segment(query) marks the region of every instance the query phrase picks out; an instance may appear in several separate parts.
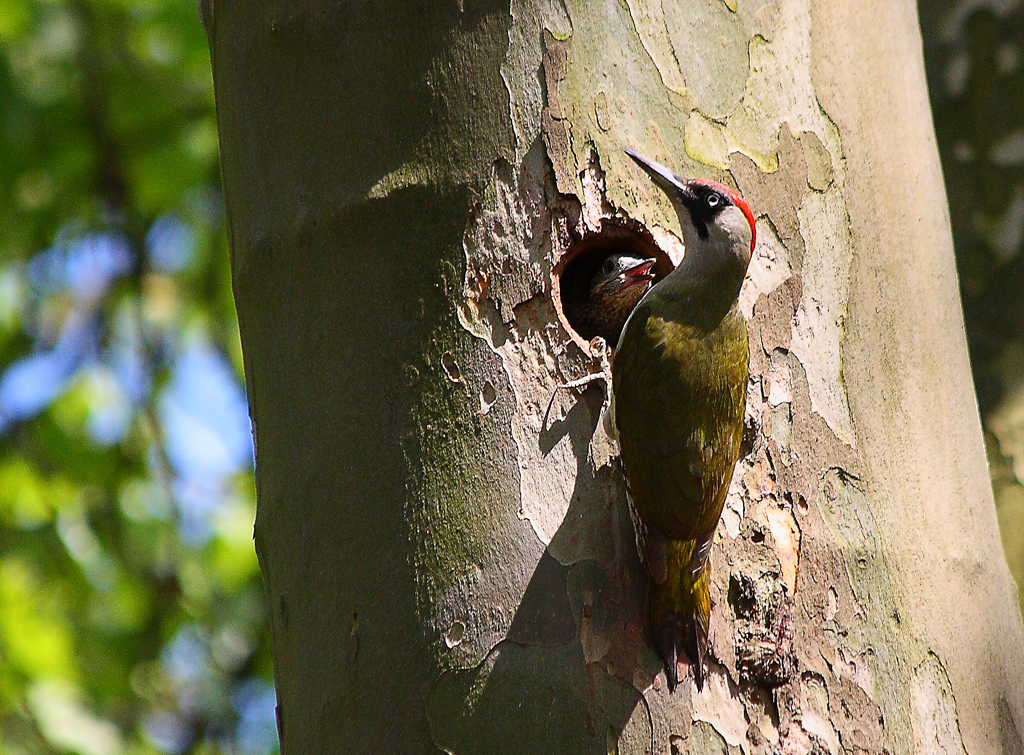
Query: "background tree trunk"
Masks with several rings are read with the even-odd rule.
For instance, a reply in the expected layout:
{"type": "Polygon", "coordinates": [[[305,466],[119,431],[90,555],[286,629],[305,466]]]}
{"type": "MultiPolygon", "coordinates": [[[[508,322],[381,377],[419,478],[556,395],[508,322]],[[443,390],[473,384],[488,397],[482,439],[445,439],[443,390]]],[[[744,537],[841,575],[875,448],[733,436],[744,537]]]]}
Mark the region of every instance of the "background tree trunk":
{"type": "Polygon", "coordinates": [[[1017,54],[1024,43],[1024,2],[971,5],[952,0],[933,0],[919,6],[930,97],[944,176],[951,202],[952,229],[972,369],[989,459],[989,465],[1004,551],[1018,587],[1018,599],[1024,607],[1024,463],[1024,137],[1024,63],[1017,54]]]}
{"type": "Polygon", "coordinates": [[[692,0],[688,2],[541,0],[329,4],[307,0],[224,4],[203,8],[213,56],[236,291],[258,455],[257,549],[268,584],[283,752],[738,752],[1024,752],[1024,644],[1014,591],[1001,553],[964,339],[946,205],[928,106],[915,8],[910,0],[692,0]],[[644,223],[669,256],[679,256],[678,220],[662,195],[621,151],[628,144],[680,170],[736,184],[758,214],[759,245],[742,298],[751,334],[750,453],[739,466],[712,556],[712,663],[704,694],[687,682],[671,697],[642,627],[645,576],[636,557],[620,471],[600,420],[601,390],[560,395],[547,428],[543,411],[555,385],[600,368],[552,304],[557,262],[575,240],[627,218],[644,223]]]}

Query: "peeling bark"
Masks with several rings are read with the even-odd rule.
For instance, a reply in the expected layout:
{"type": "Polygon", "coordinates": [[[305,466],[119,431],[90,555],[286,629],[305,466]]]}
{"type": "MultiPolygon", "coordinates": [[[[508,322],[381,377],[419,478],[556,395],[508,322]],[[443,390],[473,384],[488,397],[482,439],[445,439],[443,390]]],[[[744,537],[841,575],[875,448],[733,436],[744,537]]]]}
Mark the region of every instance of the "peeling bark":
{"type": "Polygon", "coordinates": [[[941,177],[929,117],[913,3],[816,0],[585,3],[575,0],[337,5],[281,1],[208,7],[236,290],[258,454],[257,548],[269,595],[283,752],[658,752],[798,753],[1015,752],[1024,720],[1024,642],[1012,584],[1002,559],[966,354],[941,177]],[[683,255],[677,219],[664,197],[622,153],[628,144],[680,171],[736,185],[757,213],[759,241],[741,297],[752,343],[745,457],[737,469],[713,550],[709,679],[703,694],[687,683],[670,695],[643,626],[645,576],[638,560],[600,379],[582,391],[559,392],[547,422],[544,411],[557,385],[608,369],[601,351],[574,337],[553,298],[559,261],[577,242],[614,224],[642,223],[673,263],[683,255]]]}

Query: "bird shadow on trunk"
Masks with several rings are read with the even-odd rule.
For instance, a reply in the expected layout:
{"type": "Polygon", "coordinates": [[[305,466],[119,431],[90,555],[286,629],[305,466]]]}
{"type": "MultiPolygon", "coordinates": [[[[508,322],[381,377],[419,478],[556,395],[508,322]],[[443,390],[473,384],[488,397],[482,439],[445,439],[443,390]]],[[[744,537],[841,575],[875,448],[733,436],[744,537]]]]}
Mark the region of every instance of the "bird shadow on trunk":
{"type": "Polygon", "coordinates": [[[594,469],[590,449],[595,430],[600,432],[603,391],[596,384],[582,393],[566,414],[539,435],[542,453],[547,454],[559,443],[569,442],[577,462],[574,487],[566,514],[535,568],[504,640],[498,643],[478,667],[447,674],[431,692],[431,728],[436,742],[448,751],[464,753],[605,753],[614,751],[653,752],[655,725],[642,690],[649,686],[662,666],[646,640],[642,613],[647,580],[635,550],[633,531],[626,506],[623,478],[616,465],[594,469]]]}

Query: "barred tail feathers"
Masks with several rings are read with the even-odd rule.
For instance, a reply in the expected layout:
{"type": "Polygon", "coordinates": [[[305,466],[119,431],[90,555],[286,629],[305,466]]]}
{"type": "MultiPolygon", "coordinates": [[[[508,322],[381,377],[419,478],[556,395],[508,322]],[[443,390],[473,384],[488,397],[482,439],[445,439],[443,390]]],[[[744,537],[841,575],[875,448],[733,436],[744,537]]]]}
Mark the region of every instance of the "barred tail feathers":
{"type": "Polygon", "coordinates": [[[699,691],[704,687],[704,660],[707,644],[710,604],[706,563],[706,550],[700,541],[668,540],[666,544],[667,568],[666,579],[660,583],[652,582],[649,587],[647,606],[648,624],[653,643],[664,661],[670,692],[679,684],[678,663],[681,655],[686,655],[699,691]],[[694,568],[695,561],[702,561],[699,567],[694,568]]]}

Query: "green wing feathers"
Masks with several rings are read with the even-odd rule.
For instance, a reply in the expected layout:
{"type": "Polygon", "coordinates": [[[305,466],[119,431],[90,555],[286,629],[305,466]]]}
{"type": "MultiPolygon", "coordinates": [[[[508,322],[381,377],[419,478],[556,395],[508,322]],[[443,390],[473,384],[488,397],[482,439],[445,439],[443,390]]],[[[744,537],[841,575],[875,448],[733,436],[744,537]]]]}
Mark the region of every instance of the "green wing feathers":
{"type": "Polygon", "coordinates": [[[646,300],[641,303],[627,325],[630,337],[623,337],[613,359],[613,383],[620,446],[641,557],[652,578],[648,600],[648,618],[651,635],[666,664],[670,687],[678,683],[675,660],[682,651],[689,657],[699,687],[702,683],[710,602],[708,594],[707,553],[716,528],[740,450],[748,373],[748,347],[745,323],[736,305],[712,327],[684,320],[668,321],[652,315],[646,300]]]}
{"type": "Polygon", "coordinates": [[[645,313],[643,301],[627,327],[638,336],[623,340],[613,360],[613,383],[621,453],[633,504],[648,527],[672,539],[693,539],[716,527],[740,449],[748,370],[748,351],[745,322],[734,307],[715,330],[706,333],[685,323],[669,322],[645,313]]]}

